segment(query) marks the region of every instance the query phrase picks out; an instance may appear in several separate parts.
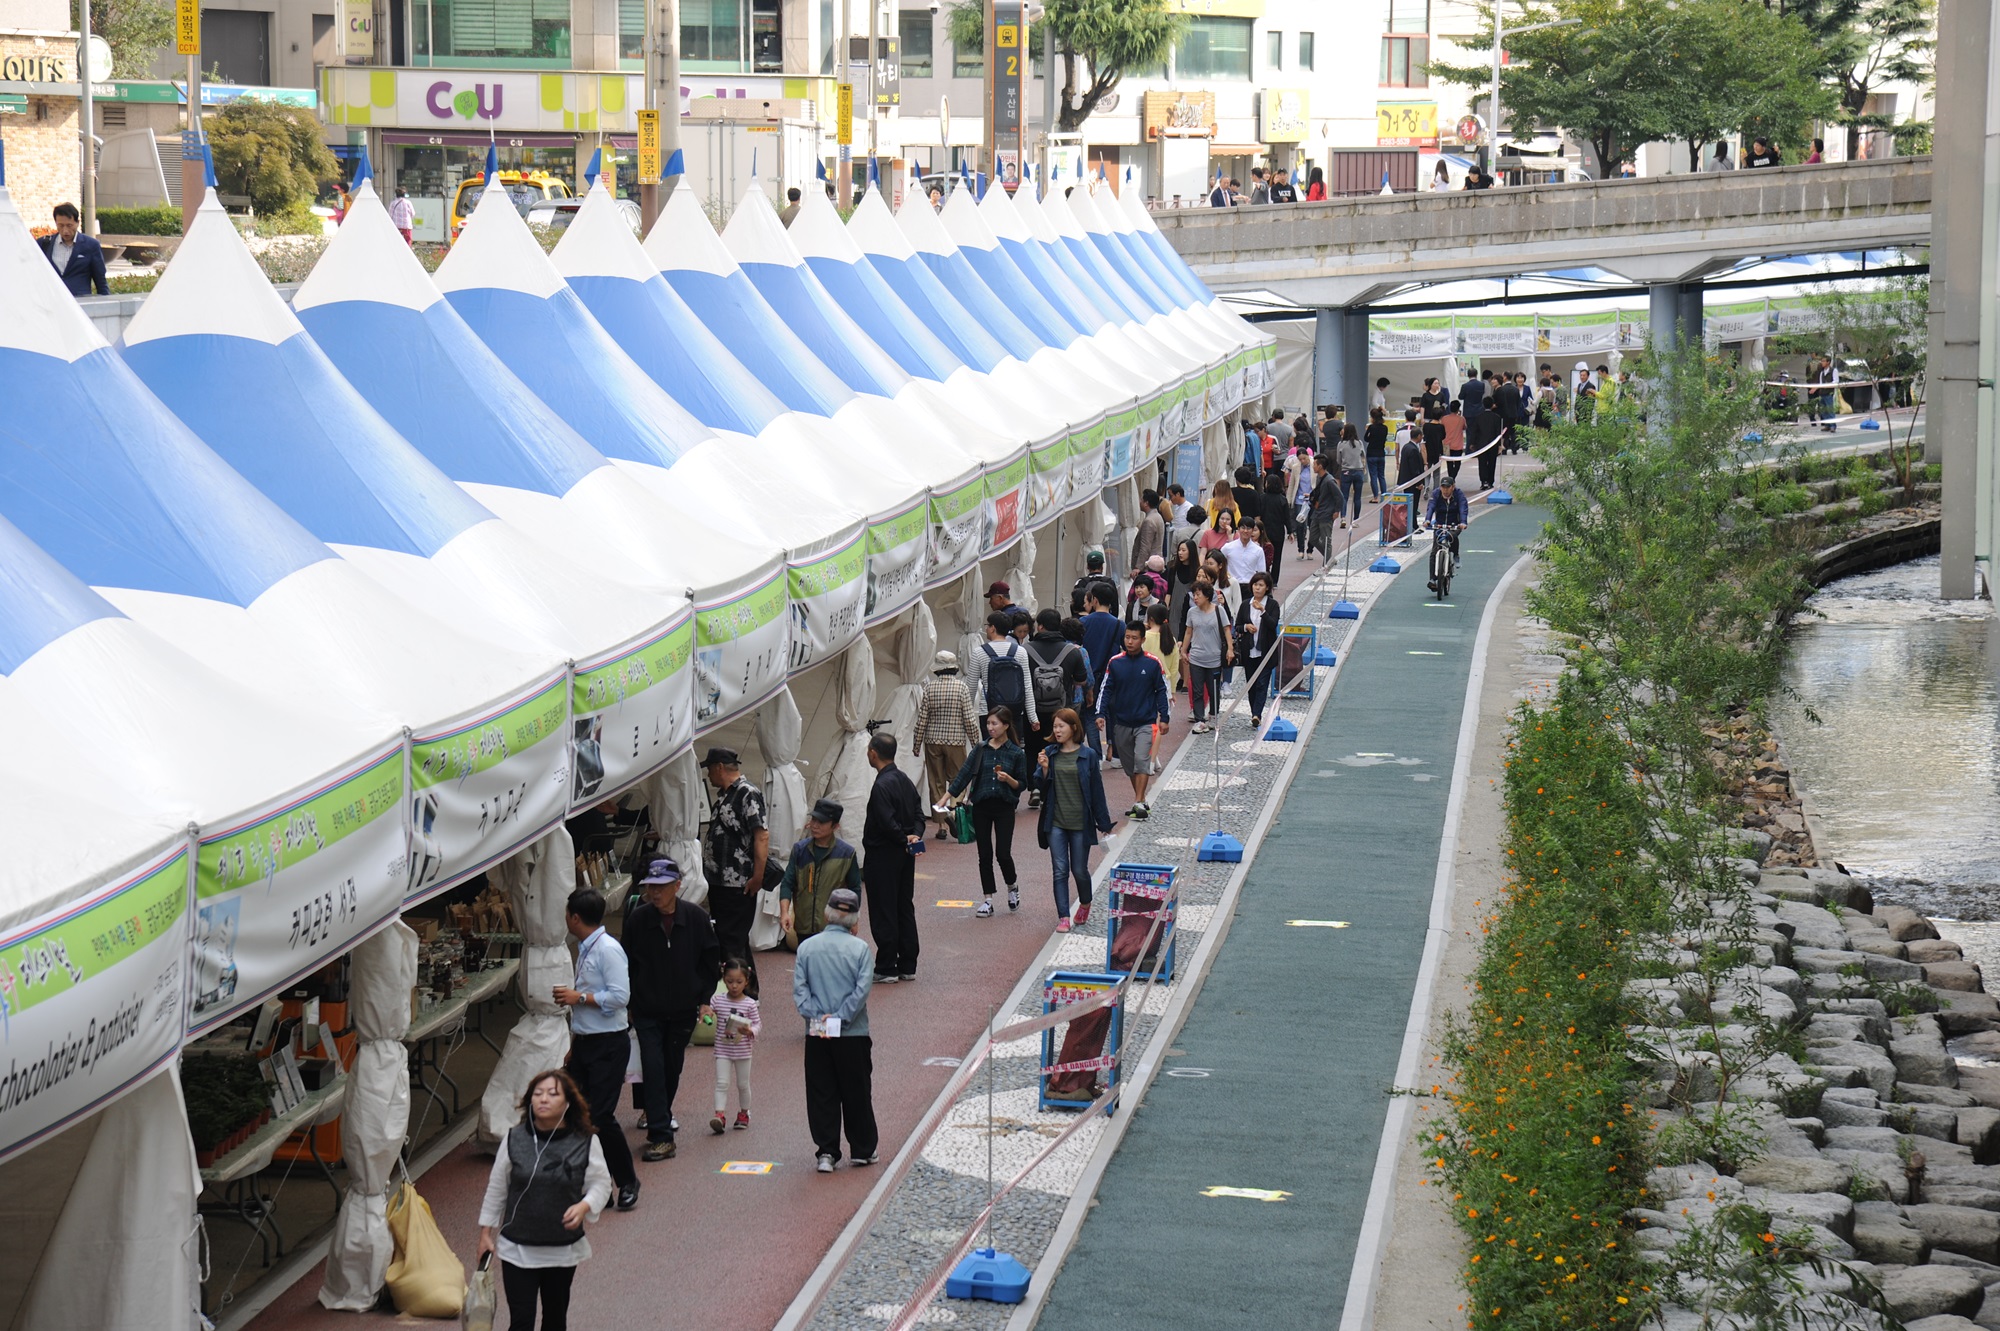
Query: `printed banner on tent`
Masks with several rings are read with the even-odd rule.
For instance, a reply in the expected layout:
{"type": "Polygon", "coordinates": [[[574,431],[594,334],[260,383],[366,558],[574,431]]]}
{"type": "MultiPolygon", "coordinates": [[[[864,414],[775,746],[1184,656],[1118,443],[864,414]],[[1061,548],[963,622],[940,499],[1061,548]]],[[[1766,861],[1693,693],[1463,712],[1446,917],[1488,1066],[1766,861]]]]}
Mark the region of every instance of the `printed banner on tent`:
{"type": "Polygon", "coordinates": [[[405,757],[400,743],[361,762],[316,791],[275,801],[228,827],[202,833],[197,848],[188,1031],[197,1035],[252,1007],[300,977],[327,964],[402,907],[406,889],[405,757]]]}
{"type": "Polygon", "coordinates": [[[1454,317],[1458,353],[1477,356],[1532,355],[1536,349],[1535,319],[1533,315],[1461,315],[1454,317]]]}
{"type": "Polygon", "coordinates": [[[1197,495],[1203,493],[1203,449],[1199,437],[1180,442],[1176,447],[1172,471],[1172,483],[1180,484],[1187,495],[1197,495]]]}
{"type": "Polygon", "coordinates": [[[621,791],[665,763],[692,742],[694,726],[693,687],[690,672],[694,640],[694,619],[689,613],[642,644],[575,665],[571,689],[572,784],[570,798],[573,811],[621,791]]]}
{"type": "Polygon", "coordinates": [[[1767,302],[1759,300],[1704,307],[1704,336],[1708,339],[1727,342],[1760,338],[1774,330],[1767,302]]]}
{"type": "Polygon", "coordinates": [[[1134,446],[1137,424],[1137,412],[1124,411],[1111,418],[1107,424],[1109,434],[1105,450],[1105,485],[1129,476],[1136,462],[1134,446]]]}
{"type": "Polygon", "coordinates": [[[181,1043],[188,932],[188,864],[184,845],[85,901],[30,922],[0,938],[0,1162],[34,1146],[105,1103],[173,1057],[181,1043]]]}
{"type": "Polygon", "coordinates": [[[862,632],[867,596],[867,539],[865,533],[839,549],[789,566],[787,578],[790,602],[790,637],[789,670],[795,672],[832,657],[844,649],[862,632]]]}
{"type": "Polygon", "coordinates": [[[785,681],[790,620],[787,614],[787,575],[781,571],[753,588],[721,601],[695,606],[695,724],[698,733],[712,729],[756,704],[785,681]]]}
{"type": "Polygon", "coordinates": [[[1065,435],[1029,451],[1029,471],[1025,494],[1026,512],[1025,525],[1032,530],[1056,518],[1065,509],[1070,487],[1071,455],[1076,435],[1065,435]]]}
{"type": "Polygon", "coordinates": [[[928,563],[927,585],[935,587],[955,579],[976,564],[981,554],[985,505],[985,481],[983,477],[944,495],[933,494],[930,501],[932,513],[929,527],[930,553],[928,563]]]}
{"type": "Polygon", "coordinates": [[[982,556],[989,556],[1011,546],[1024,530],[1024,497],[1029,467],[1028,457],[1024,455],[1006,466],[989,473],[985,479],[987,497],[984,506],[981,547],[982,556]]]}
{"type": "Polygon", "coordinates": [[[1771,302],[1774,331],[1782,333],[1807,332],[1818,331],[1826,325],[1826,311],[1822,303],[1803,298],[1779,298],[1771,302]]]}
{"type": "Polygon", "coordinates": [[[1614,309],[1596,312],[1573,314],[1542,314],[1537,316],[1536,352],[1569,353],[1610,350],[1617,336],[1618,314],[1614,309]]]}
{"type": "Polygon", "coordinates": [[[928,552],[929,501],[921,497],[905,511],[869,525],[867,532],[867,566],[865,586],[865,620],[872,624],[900,612],[921,596],[925,583],[925,563],[928,552]]]}
{"type": "Polygon", "coordinates": [[[1621,310],[1619,314],[1617,345],[1623,352],[1642,349],[1648,344],[1650,320],[1649,312],[1644,311],[1636,312],[1621,310]]]}
{"type": "Polygon", "coordinates": [[[566,671],[531,692],[479,718],[443,731],[413,736],[410,847],[405,898],[412,904],[468,879],[517,851],[563,819],[569,807],[568,680],[566,671]]]}
{"type": "Polygon", "coordinates": [[[1438,316],[1411,316],[1392,318],[1370,318],[1369,323],[1369,353],[1371,358],[1386,359],[1435,358],[1453,354],[1456,336],[1451,315],[1438,316]]]}

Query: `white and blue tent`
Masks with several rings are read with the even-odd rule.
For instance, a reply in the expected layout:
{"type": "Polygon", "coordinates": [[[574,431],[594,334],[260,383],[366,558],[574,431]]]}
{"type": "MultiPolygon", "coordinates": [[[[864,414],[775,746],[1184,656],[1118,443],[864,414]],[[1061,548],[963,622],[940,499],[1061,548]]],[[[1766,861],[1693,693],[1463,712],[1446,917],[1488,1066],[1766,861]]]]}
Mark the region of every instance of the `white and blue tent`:
{"type": "Polygon", "coordinates": [[[1130,189],[1113,200],[1100,200],[1102,215],[1129,252],[1169,290],[1178,289],[1185,298],[1185,307],[1201,313],[1219,327],[1243,341],[1248,365],[1258,367],[1255,383],[1260,390],[1268,389],[1277,340],[1260,332],[1231,311],[1198,278],[1162,236],[1136,190],[1130,189]]]}

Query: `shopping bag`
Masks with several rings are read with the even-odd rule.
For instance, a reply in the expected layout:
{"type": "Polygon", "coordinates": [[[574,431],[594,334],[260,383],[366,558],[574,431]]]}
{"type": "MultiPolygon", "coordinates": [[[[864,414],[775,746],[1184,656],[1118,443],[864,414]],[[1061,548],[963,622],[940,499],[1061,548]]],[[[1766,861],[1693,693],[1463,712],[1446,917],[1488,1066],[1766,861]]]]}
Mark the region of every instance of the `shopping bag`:
{"type": "Polygon", "coordinates": [[[386,1218],[394,1244],[394,1255],[386,1271],[386,1282],[396,1309],[404,1315],[440,1318],[459,1317],[465,1303],[466,1284],[463,1266],[439,1230],[428,1204],[407,1181],[389,1200],[386,1218]]]}
{"type": "Polygon", "coordinates": [[[969,808],[963,804],[959,804],[953,810],[952,819],[953,835],[958,844],[967,844],[975,841],[975,833],[969,808]]]}
{"type": "Polygon", "coordinates": [[[493,1272],[490,1268],[491,1253],[482,1257],[469,1285],[465,1305],[463,1331],[493,1331],[497,1310],[497,1294],[493,1272]]]}

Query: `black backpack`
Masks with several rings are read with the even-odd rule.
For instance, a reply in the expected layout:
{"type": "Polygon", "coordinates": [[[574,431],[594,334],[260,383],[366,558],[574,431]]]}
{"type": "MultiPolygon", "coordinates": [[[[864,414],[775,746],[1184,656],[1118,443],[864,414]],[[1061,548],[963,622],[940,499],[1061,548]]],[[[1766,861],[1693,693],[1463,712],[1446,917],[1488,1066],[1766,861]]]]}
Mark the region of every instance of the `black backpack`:
{"type": "Polygon", "coordinates": [[[987,711],[998,706],[1007,706],[1016,718],[1026,718],[1026,700],[1023,679],[1025,673],[1021,666],[1019,644],[1010,642],[1007,652],[996,652],[991,642],[980,645],[988,660],[985,685],[987,711]]]}
{"type": "Polygon", "coordinates": [[[1056,711],[1068,705],[1065,664],[1073,653],[1079,650],[1074,643],[1064,642],[1052,661],[1043,661],[1034,650],[1033,643],[1028,647],[1036,706],[1039,716],[1050,717],[1056,711]]]}

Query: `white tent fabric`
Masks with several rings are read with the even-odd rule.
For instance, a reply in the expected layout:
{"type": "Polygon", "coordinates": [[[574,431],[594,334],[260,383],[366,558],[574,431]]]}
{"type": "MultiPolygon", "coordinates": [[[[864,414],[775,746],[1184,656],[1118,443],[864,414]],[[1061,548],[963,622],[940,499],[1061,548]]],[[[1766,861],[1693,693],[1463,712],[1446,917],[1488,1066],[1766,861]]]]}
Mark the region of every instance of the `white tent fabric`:
{"type": "MultiPolygon", "coordinates": [[[[1013,553],[1007,580],[1015,592],[1016,601],[1025,609],[1032,613],[1039,609],[1032,573],[1035,565],[1036,547],[1033,533],[1027,533],[1018,547],[1013,553]]],[[[1061,603],[1060,588],[1057,599],[1061,603]]]]}
{"type": "Polygon", "coordinates": [[[349,1013],[360,1044],[349,1072],[350,1084],[343,1120],[343,1150],[350,1173],[330,1242],[319,1300],[327,1309],[368,1311],[381,1291],[394,1246],[385,1219],[387,1196],[407,1128],[410,1103],[408,1052],[401,1041],[410,1021],[410,995],[416,981],[418,938],[400,919],[356,948],[350,963],[349,1013]]]}
{"type": "Polygon", "coordinates": [[[931,677],[938,642],[935,623],[928,604],[920,601],[891,629],[888,645],[897,681],[892,687],[878,719],[887,721],[889,731],[899,742],[897,765],[907,774],[929,805],[942,797],[942,791],[928,791],[922,753],[915,739],[915,720],[927,682],[931,677]]]}
{"type": "Polygon", "coordinates": [[[532,1076],[565,1063],[571,1037],[567,1014],[551,997],[554,987],[571,985],[575,977],[565,920],[568,896],[575,888],[575,848],[566,827],[558,826],[538,841],[498,866],[492,875],[513,908],[523,936],[522,964],[517,977],[517,998],[524,1012],[511,1029],[480,1101],[480,1131],[487,1140],[497,1141],[520,1118],[520,1103],[532,1076]]]}
{"type": "Polygon", "coordinates": [[[659,835],[662,854],[676,861],[683,875],[680,899],[699,905],[705,904],[708,893],[699,834],[706,780],[697,763],[693,750],[682,753],[642,785],[641,792],[652,826],[659,835]]]}
{"type": "Polygon", "coordinates": [[[872,771],[864,755],[869,737],[867,725],[874,716],[876,685],[873,646],[865,637],[851,645],[838,660],[835,709],[840,735],[820,767],[812,793],[815,798],[830,797],[855,814],[864,809],[872,784],[872,771]]]}
{"type": "MultiPolygon", "coordinates": [[[[765,795],[770,852],[775,872],[782,873],[789,849],[801,835],[807,807],[805,780],[797,765],[803,741],[803,721],[789,686],[763,705],[756,714],[754,728],[758,745],[767,762],[762,789],[765,795]]],[[[777,907],[776,882],[767,878],[760,893],[759,908],[750,932],[750,943],[754,950],[770,950],[784,940],[777,907]]],[[[847,650],[865,647],[868,640],[864,632],[847,650]]]]}

